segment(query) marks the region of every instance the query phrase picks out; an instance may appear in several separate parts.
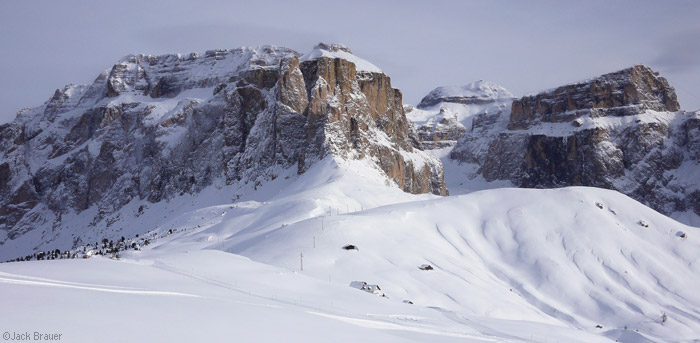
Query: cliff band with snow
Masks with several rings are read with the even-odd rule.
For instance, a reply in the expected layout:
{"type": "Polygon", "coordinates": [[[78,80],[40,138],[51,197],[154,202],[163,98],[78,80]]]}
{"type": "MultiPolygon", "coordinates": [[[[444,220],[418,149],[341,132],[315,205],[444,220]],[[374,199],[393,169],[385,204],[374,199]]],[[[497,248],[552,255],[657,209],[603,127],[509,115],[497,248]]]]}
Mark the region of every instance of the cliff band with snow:
{"type": "Polygon", "coordinates": [[[183,194],[193,194],[209,186],[251,183],[257,185],[276,178],[292,167],[300,174],[326,156],[370,161],[405,192],[447,194],[440,161],[425,154],[420,143],[411,131],[403,111],[401,91],[391,87],[390,78],[375,66],[355,56],[345,46],[320,44],[305,56],[287,48],[267,47],[208,51],[203,55],[130,55],[103,73],[89,86],[70,85],[57,91],[44,105],[20,112],[13,122],[0,126],[0,245],[37,228],[44,237],[61,228],[62,217],[92,209],[92,226],[131,201],[159,202],[183,194]]]}
{"type": "Polygon", "coordinates": [[[645,66],[640,65],[585,81],[517,99],[502,113],[482,113],[474,116],[472,129],[461,137],[450,154],[451,159],[478,166],[475,173],[488,181],[507,180],[520,187],[542,188],[581,185],[614,189],[630,196],[665,214],[692,212],[700,215],[700,190],[697,179],[700,168],[700,114],[681,111],[674,90],[665,79],[645,66]]]}

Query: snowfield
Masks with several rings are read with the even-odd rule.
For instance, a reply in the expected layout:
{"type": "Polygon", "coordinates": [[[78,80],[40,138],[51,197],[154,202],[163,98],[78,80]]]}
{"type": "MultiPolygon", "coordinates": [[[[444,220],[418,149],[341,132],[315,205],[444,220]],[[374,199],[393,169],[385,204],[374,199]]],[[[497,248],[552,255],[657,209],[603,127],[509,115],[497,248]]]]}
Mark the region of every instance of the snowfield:
{"type": "Polygon", "coordinates": [[[250,342],[622,342],[700,342],[700,229],[677,223],[618,192],[580,187],[547,190],[495,189],[448,197],[405,194],[365,162],[326,159],[301,176],[282,177],[253,191],[242,191],[233,203],[231,188],[208,189],[198,197],[185,196],[165,204],[152,204],[137,218],[129,205],[120,216],[122,223],[133,223],[125,232],[142,234],[152,229],[165,235],[140,251],[126,250],[119,260],[98,256],[85,259],[0,263],[0,332],[60,333],[64,342],[106,341],[191,342],[223,341],[250,342]],[[375,294],[350,287],[352,282],[380,286],[375,294]]]}

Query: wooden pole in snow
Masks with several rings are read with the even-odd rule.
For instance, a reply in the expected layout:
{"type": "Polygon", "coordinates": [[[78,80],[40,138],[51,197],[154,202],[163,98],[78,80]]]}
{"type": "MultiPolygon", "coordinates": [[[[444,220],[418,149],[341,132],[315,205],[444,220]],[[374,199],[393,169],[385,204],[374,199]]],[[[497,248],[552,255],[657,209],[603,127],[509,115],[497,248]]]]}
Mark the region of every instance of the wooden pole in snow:
{"type": "Polygon", "coordinates": [[[300,253],[300,270],[303,271],[303,253],[300,253]]]}

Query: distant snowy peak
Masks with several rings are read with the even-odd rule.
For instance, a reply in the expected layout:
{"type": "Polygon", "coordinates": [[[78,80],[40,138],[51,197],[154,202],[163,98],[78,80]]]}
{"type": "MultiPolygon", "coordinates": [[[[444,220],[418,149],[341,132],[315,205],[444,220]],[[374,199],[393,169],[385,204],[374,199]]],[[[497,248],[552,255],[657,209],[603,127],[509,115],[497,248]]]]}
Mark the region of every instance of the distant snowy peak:
{"type": "Polygon", "coordinates": [[[375,65],[365,60],[354,55],[350,49],[345,45],[334,43],[332,44],[320,43],[315,46],[313,50],[300,58],[301,62],[306,61],[315,60],[322,57],[333,58],[333,59],[338,58],[346,60],[355,64],[357,72],[362,72],[383,73],[383,71],[375,65]]]}
{"type": "Polygon", "coordinates": [[[513,94],[503,87],[493,82],[480,80],[462,86],[438,87],[425,96],[416,107],[406,106],[406,115],[414,123],[417,135],[426,149],[440,149],[454,145],[464,133],[472,130],[474,120],[494,122],[502,116],[507,116],[510,110],[510,105],[515,98],[513,94]]]}
{"type": "Polygon", "coordinates": [[[449,86],[437,87],[421,100],[417,107],[423,109],[431,107],[443,102],[452,103],[458,103],[467,105],[474,104],[480,105],[494,102],[498,100],[511,100],[515,98],[513,94],[502,86],[490,81],[481,80],[462,86],[449,86]]]}
{"type": "Polygon", "coordinates": [[[492,99],[511,98],[515,97],[512,93],[503,87],[493,82],[489,81],[479,80],[480,81],[473,82],[463,86],[445,86],[436,88],[428,95],[444,97],[455,97],[459,96],[466,97],[475,97],[492,99]]]}

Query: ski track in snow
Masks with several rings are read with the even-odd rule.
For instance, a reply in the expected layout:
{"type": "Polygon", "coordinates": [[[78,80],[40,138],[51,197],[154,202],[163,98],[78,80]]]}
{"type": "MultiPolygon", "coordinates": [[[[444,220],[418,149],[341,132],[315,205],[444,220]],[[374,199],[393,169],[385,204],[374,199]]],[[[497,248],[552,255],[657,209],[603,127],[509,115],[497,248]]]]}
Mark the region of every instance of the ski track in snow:
{"type": "Polygon", "coordinates": [[[30,280],[23,277],[24,276],[8,277],[12,274],[2,273],[5,276],[0,277],[0,283],[19,285],[24,285],[48,287],[54,287],[105,292],[125,294],[142,295],[174,296],[193,297],[200,297],[197,295],[175,292],[161,291],[141,290],[125,289],[117,287],[101,285],[99,288],[94,285],[82,285],[78,283],[68,283],[57,281],[54,282],[30,280]]]}
{"type": "Polygon", "coordinates": [[[348,317],[316,312],[308,311],[308,313],[349,323],[359,326],[373,329],[392,330],[399,330],[424,333],[436,335],[456,337],[467,339],[470,339],[470,342],[494,342],[501,340],[498,338],[491,338],[480,336],[451,332],[439,331],[434,329],[406,326],[390,322],[375,320],[348,317]]]}

